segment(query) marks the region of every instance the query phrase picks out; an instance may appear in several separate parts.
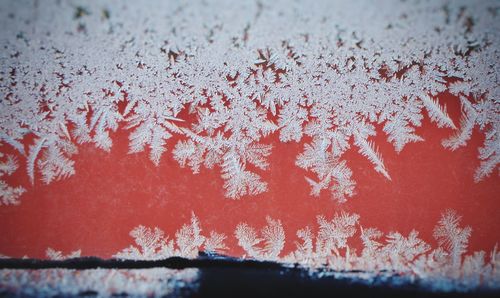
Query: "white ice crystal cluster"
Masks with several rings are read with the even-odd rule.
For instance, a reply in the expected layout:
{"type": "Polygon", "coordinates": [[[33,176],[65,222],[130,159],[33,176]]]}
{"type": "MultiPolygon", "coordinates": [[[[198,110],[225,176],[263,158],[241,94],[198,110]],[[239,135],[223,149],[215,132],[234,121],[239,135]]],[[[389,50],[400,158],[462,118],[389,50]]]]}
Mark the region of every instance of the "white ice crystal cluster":
{"type": "Polygon", "coordinates": [[[10,186],[7,182],[2,179],[5,176],[9,176],[17,170],[18,166],[16,158],[10,154],[5,154],[0,151],[0,159],[5,157],[5,161],[0,162],[0,205],[4,204],[5,205],[16,205],[20,203],[19,198],[25,191],[24,187],[19,186],[15,187],[10,186]]]}
{"type": "MultiPolygon", "coordinates": [[[[498,82],[500,38],[499,2],[495,1],[406,1],[388,0],[368,2],[364,1],[209,0],[205,1],[60,1],[12,0],[0,2],[0,142],[25,161],[27,174],[32,182],[38,178],[46,183],[73,175],[75,171],[72,156],[77,153],[77,145],[90,142],[108,152],[113,144],[110,134],[120,127],[129,131],[129,153],[147,151],[152,162],[158,165],[168,147],[181,166],[189,166],[196,174],[202,167],[220,169],[227,197],[234,199],[265,192],[268,186],[259,173],[267,168],[272,148],[268,135],[278,136],[281,142],[305,142],[303,151],[297,155],[296,165],[310,172],[305,176],[313,195],[329,189],[333,198],[342,202],[355,194],[355,182],[344,154],[347,150],[357,150],[373,164],[374,170],[391,180],[390,173],[373,139],[381,130],[398,153],[409,143],[423,140],[416,132],[426,114],[435,125],[455,131],[442,144],[452,150],[465,145],[476,128],[485,133],[484,145],[479,149],[479,164],[474,179],[478,181],[498,170],[500,155],[500,91],[498,82]],[[457,124],[450,118],[438,95],[450,91],[462,105],[462,120],[457,124]]],[[[24,189],[0,181],[1,204],[15,204],[24,189]]]]}
{"type": "Polygon", "coordinates": [[[282,263],[297,264],[310,270],[312,274],[338,274],[339,278],[365,279],[368,283],[382,274],[407,277],[406,282],[416,283],[428,289],[439,291],[470,291],[480,289],[500,289],[500,254],[496,245],[488,256],[483,250],[467,254],[467,248],[472,228],[460,226],[461,217],[454,210],[446,210],[435,227],[433,235],[439,245],[433,249],[431,245],[420,239],[418,231],[412,230],[407,236],[395,231],[384,236],[381,231],[375,228],[363,228],[359,222],[359,215],[342,212],[335,214],[331,220],[319,215],[317,219],[318,226],[316,236],[309,227],[299,230],[296,235],[301,240],[295,242],[296,249],[285,255],[281,254],[285,244],[285,234],[280,221],[267,218],[268,224],[262,229],[262,238],[258,238],[254,229],[245,224],[239,224],[234,234],[238,240],[238,245],[243,248],[250,258],[261,260],[274,260],[282,263]],[[358,252],[349,246],[348,242],[357,233],[362,243],[362,250],[358,252]],[[255,245],[264,240],[266,245],[260,250],[255,245]],[[363,274],[350,274],[354,271],[359,271],[363,274]],[[347,275],[341,273],[346,271],[347,275]]]}
{"type": "MultiPolygon", "coordinates": [[[[246,223],[237,224],[234,234],[238,244],[244,251],[243,259],[278,262],[286,266],[299,266],[308,270],[313,277],[328,276],[371,284],[384,277],[396,279],[398,283],[415,285],[432,291],[463,292],[482,290],[500,290],[500,254],[496,245],[490,253],[483,251],[471,251],[468,246],[472,231],[471,226],[461,227],[461,217],[454,210],[445,210],[432,233],[438,246],[433,247],[420,238],[416,229],[405,235],[395,231],[386,234],[375,228],[361,227],[359,215],[343,212],[335,213],[331,219],[323,216],[317,216],[317,227],[306,227],[297,231],[294,249],[285,253],[286,235],[281,221],[267,216],[265,226],[258,232],[246,223]],[[361,243],[359,252],[355,247],[357,242],[361,243]]],[[[74,291],[96,289],[105,294],[117,287],[132,293],[141,292],[174,290],[175,286],[165,280],[181,280],[187,277],[197,277],[197,271],[178,271],[162,268],[147,270],[83,270],[80,276],[74,276],[74,271],[58,269],[37,271],[0,269],[0,287],[17,291],[22,289],[21,285],[31,278],[35,289],[57,291],[57,280],[75,287],[74,291]],[[104,288],[96,285],[104,281],[104,288]]],[[[209,237],[203,237],[197,217],[193,214],[190,223],[184,225],[177,231],[175,240],[169,240],[158,226],[152,229],[141,225],[133,229],[130,234],[134,238],[135,244],[115,254],[113,258],[137,260],[159,260],[171,257],[197,258],[201,250],[209,254],[224,252],[226,236],[212,231],[209,237]]],[[[46,252],[47,259],[62,260],[81,256],[81,250],[76,250],[66,255],[49,247],[46,252]]]]}
{"type": "Polygon", "coordinates": [[[136,246],[132,245],[113,256],[120,259],[128,259],[151,260],[163,259],[175,256],[190,258],[196,258],[201,250],[210,254],[224,251],[227,248],[224,243],[226,236],[211,230],[209,237],[202,236],[198,218],[192,213],[191,223],[182,226],[175,234],[176,238],[169,240],[168,236],[164,236],[164,232],[157,227],[153,229],[140,225],[135,228],[130,232],[130,236],[134,238],[136,246]]]}
{"type": "Polygon", "coordinates": [[[199,271],[191,268],[179,270],[164,268],[136,269],[91,269],[83,270],[54,268],[34,270],[22,269],[6,269],[0,270],[0,286],[3,295],[13,297],[96,297],[100,298],[117,296],[138,297],[183,297],[190,293],[195,293],[198,287],[199,271]]]}
{"type": "Polygon", "coordinates": [[[81,250],[77,250],[65,255],[60,251],[58,251],[50,247],[48,249],[47,247],[46,254],[47,258],[53,260],[62,260],[74,258],[77,258],[81,256],[81,250]]]}

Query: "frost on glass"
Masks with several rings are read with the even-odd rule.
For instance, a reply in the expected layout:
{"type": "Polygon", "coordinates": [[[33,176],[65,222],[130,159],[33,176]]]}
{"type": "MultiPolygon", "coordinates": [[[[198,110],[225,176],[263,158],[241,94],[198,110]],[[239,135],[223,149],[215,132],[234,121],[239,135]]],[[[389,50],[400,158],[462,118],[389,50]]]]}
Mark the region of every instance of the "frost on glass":
{"type": "MultiPolygon", "coordinates": [[[[9,205],[16,205],[20,203],[19,199],[21,195],[25,192],[24,188],[20,186],[10,186],[5,180],[0,180],[0,204],[9,205]]],[[[9,154],[7,155],[0,152],[0,159],[4,159],[4,161],[0,161],[0,179],[9,176],[17,170],[19,166],[15,157],[9,154]]]]}
{"type": "MultiPolygon", "coordinates": [[[[488,253],[484,251],[471,251],[468,246],[472,231],[471,227],[462,225],[460,216],[453,210],[445,210],[434,228],[434,241],[430,244],[420,238],[418,231],[412,229],[409,233],[391,232],[386,234],[374,227],[362,227],[359,214],[342,212],[330,216],[317,215],[317,224],[299,229],[295,235],[287,235],[280,220],[267,217],[265,225],[259,230],[243,222],[235,227],[233,239],[229,240],[244,251],[242,258],[231,261],[250,260],[279,262],[284,268],[303,268],[314,278],[333,276],[337,279],[367,284],[372,286],[382,281],[389,286],[410,285],[433,291],[448,292],[463,292],[500,289],[500,253],[496,246],[488,253]],[[286,246],[289,239],[294,239],[292,246],[286,246]]],[[[6,269],[0,270],[0,287],[22,292],[22,287],[31,277],[33,284],[26,289],[56,291],[54,278],[83,292],[88,285],[97,292],[110,293],[115,285],[130,293],[154,291],[172,290],[179,286],[171,283],[188,277],[195,280],[198,271],[194,269],[176,270],[158,267],[153,269],[131,270],[100,269],[94,270],[81,270],[75,277],[75,270],[60,269],[44,270],[24,270],[6,269]],[[101,279],[109,280],[104,287],[96,286],[101,279]],[[127,286],[118,282],[130,282],[138,288],[127,286]]],[[[175,239],[169,239],[159,227],[150,228],[139,225],[129,233],[135,243],[115,254],[112,258],[135,260],[164,260],[171,257],[198,258],[201,252],[207,253],[209,258],[219,254],[213,261],[224,257],[219,255],[229,248],[225,245],[226,236],[213,231],[208,234],[203,234],[197,217],[193,214],[190,222],[182,226],[175,234],[175,239]]],[[[62,260],[80,257],[83,252],[79,249],[66,254],[49,247],[46,251],[47,259],[62,260]]],[[[62,287],[60,291],[65,292],[70,288],[62,287]]],[[[1,259],[9,257],[0,254],[1,259]]]]}
{"type": "Polygon", "coordinates": [[[81,296],[104,297],[119,296],[142,297],[159,297],[172,296],[177,297],[190,292],[196,292],[198,287],[199,271],[191,268],[179,270],[164,268],[138,269],[95,269],[81,270],[56,268],[35,270],[7,269],[0,270],[0,286],[4,294],[15,297],[70,297],[81,296]]]}
{"type": "Polygon", "coordinates": [[[445,210],[434,229],[434,237],[438,245],[433,247],[420,238],[416,230],[410,231],[407,235],[396,232],[391,232],[385,235],[376,228],[368,228],[360,226],[359,215],[346,213],[335,214],[331,219],[323,216],[317,216],[317,227],[306,227],[297,231],[295,244],[296,249],[285,255],[282,251],[285,245],[285,235],[280,221],[267,218],[268,224],[262,229],[262,237],[258,236],[254,228],[244,224],[239,224],[234,232],[239,244],[250,258],[261,260],[273,260],[287,264],[294,264],[310,270],[311,274],[319,277],[331,275],[341,278],[358,280],[370,284],[382,276],[386,275],[393,276],[395,285],[399,277],[401,283],[412,283],[435,291],[468,291],[480,289],[500,289],[500,255],[496,245],[489,254],[483,251],[477,251],[467,254],[467,247],[472,230],[469,226],[461,227],[461,218],[454,210],[445,210]],[[350,246],[356,236],[360,238],[363,248],[359,251],[350,246]],[[263,249],[255,245],[263,241],[266,243],[263,249]],[[265,232],[271,229],[275,231],[269,235],[265,232]],[[271,248],[273,254],[265,254],[271,248]]]}
{"type": "Polygon", "coordinates": [[[175,239],[169,239],[169,237],[164,235],[163,231],[157,227],[153,229],[140,225],[136,227],[130,232],[130,236],[133,237],[136,245],[132,245],[115,254],[114,257],[122,259],[131,259],[154,260],[168,258],[174,256],[178,256],[188,258],[196,258],[201,250],[210,253],[222,252],[226,247],[224,243],[226,235],[211,231],[209,236],[202,236],[201,229],[198,218],[192,213],[191,223],[182,226],[175,234],[175,239]]]}
{"type": "MultiPolygon", "coordinates": [[[[114,143],[109,134],[119,128],[129,130],[129,153],[146,152],[156,166],[169,151],[182,167],[190,167],[195,174],[203,168],[215,168],[223,178],[226,197],[234,199],[266,192],[267,184],[259,174],[267,169],[272,146],[266,136],[277,136],[281,142],[304,142],[303,150],[297,154],[296,164],[307,171],[305,178],[314,196],[327,189],[337,201],[344,201],[355,194],[355,182],[344,152],[355,149],[371,162],[375,171],[390,181],[391,174],[373,139],[380,131],[399,153],[408,143],[424,141],[416,132],[426,114],[436,126],[455,131],[442,144],[452,151],[465,145],[476,128],[484,133],[485,139],[478,156],[480,161],[473,180],[477,181],[498,173],[500,112],[498,74],[500,24],[497,1],[312,1],[153,1],[147,5],[134,1],[22,1],[0,2],[0,140],[3,147],[16,152],[18,158],[25,160],[24,170],[33,183],[37,178],[47,183],[73,175],[75,171],[73,158],[80,143],[91,143],[108,152],[114,143]],[[438,100],[438,94],[450,91],[462,105],[462,118],[457,124],[449,117],[445,105],[438,100]]],[[[24,190],[23,186],[10,186],[3,177],[17,168],[11,165],[6,172],[2,166],[0,175],[0,200],[2,204],[16,204],[24,190]]]]}

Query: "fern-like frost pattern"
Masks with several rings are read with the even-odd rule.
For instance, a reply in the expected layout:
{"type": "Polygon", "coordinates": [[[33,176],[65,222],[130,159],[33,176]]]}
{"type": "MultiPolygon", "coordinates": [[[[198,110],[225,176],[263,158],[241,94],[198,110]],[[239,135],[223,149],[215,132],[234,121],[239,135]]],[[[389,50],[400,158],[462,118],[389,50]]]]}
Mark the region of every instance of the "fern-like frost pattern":
{"type": "MultiPolygon", "coordinates": [[[[500,158],[500,112],[498,74],[500,39],[497,1],[404,1],[388,0],[369,3],[362,1],[241,1],[213,0],[200,2],[158,1],[148,4],[110,0],[93,3],[78,1],[20,1],[3,1],[0,5],[0,143],[26,161],[26,172],[32,183],[39,178],[46,184],[75,174],[73,156],[78,153],[77,144],[91,143],[108,152],[112,146],[111,132],[122,128],[129,131],[129,153],[147,152],[153,164],[159,165],[165,153],[171,151],[180,166],[190,167],[195,174],[205,168],[219,170],[223,179],[226,197],[234,199],[266,192],[267,184],[260,175],[267,169],[272,146],[267,137],[274,134],[282,142],[304,142],[303,151],[297,154],[296,164],[307,171],[305,176],[314,196],[327,189],[335,200],[342,202],[355,195],[355,182],[344,153],[355,149],[371,162],[375,171],[390,181],[391,169],[386,165],[373,140],[381,130],[398,153],[409,143],[424,141],[416,132],[426,114],[436,126],[450,130],[450,137],[442,142],[444,147],[454,150],[467,144],[475,127],[485,134],[483,146],[479,150],[479,164],[473,179],[479,181],[490,175],[497,175],[500,158]],[[462,107],[460,123],[450,118],[438,95],[446,91],[456,96],[462,107]]],[[[0,168],[0,200],[2,204],[16,204],[25,189],[21,186],[10,186],[4,176],[14,168],[11,163],[7,172],[0,168]]]]}

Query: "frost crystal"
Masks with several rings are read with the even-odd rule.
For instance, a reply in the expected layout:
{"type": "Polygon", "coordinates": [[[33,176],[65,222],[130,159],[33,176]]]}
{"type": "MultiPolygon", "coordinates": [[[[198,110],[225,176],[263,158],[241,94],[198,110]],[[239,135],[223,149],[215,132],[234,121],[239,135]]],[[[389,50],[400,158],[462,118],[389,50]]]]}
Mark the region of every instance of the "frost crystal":
{"type": "Polygon", "coordinates": [[[461,217],[457,215],[455,211],[451,210],[447,210],[443,215],[438,224],[434,230],[434,237],[438,240],[440,245],[444,247],[452,257],[454,267],[459,267],[461,262],[460,260],[463,253],[465,253],[467,248],[467,244],[472,231],[471,227],[462,228],[458,225],[460,221],[461,217]]]}
{"type": "Polygon", "coordinates": [[[238,245],[242,247],[249,256],[256,259],[269,260],[278,260],[280,252],[282,251],[285,241],[285,235],[283,227],[280,220],[275,220],[270,217],[266,217],[267,224],[261,231],[261,238],[259,238],[256,231],[245,223],[240,223],[235,230],[235,236],[238,241],[238,245]]]}
{"type": "MultiPolygon", "coordinates": [[[[17,170],[18,166],[16,159],[13,155],[6,155],[5,161],[1,162],[0,160],[0,205],[11,205],[9,204],[15,205],[19,204],[19,197],[25,192],[24,188],[20,186],[16,187],[9,186],[6,181],[1,179],[5,176],[9,176],[17,170]]],[[[4,157],[4,154],[0,152],[0,159],[4,157]]]]}
{"type": "Polygon", "coordinates": [[[122,296],[126,295],[132,297],[147,297],[184,296],[191,292],[196,293],[199,277],[199,270],[190,268],[179,270],[164,268],[138,269],[95,269],[81,270],[56,268],[35,270],[25,269],[0,269],[0,286],[3,295],[17,297],[71,297],[84,296],[103,297],[122,296]]]}
{"type": "MultiPolygon", "coordinates": [[[[272,147],[266,137],[274,134],[283,142],[305,142],[303,152],[298,155],[296,165],[311,172],[305,175],[314,196],[328,188],[336,200],[343,201],[354,195],[355,182],[343,153],[355,148],[372,163],[375,171],[390,180],[391,169],[387,167],[374,142],[377,132],[382,130],[399,153],[408,143],[424,140],[415,133],[425,114],[439,127],[456,130],[442,145],[453,150],[466,144],[474,128],[479,128],[487,137],[479,151],[480,164],[473,179],[479,181],[497,171],[500,158],[500,113],[498,73],[500,40],[497,1],[407,1],[387,0],[368,3],[361,1],[229,1],[225,0],[156,2],[148,4],[110,0],[97,2],[47,0],[42,6],[35,0],[15,0],[0,3],[0,141],[18,151],[20,157],[26,159],[26,171],[32,182],[39,177],[46,183],[73,175],[75,171],[72,156],[77,153],[76,144],[91,143],[109,152],[113,142],[109,134],[119,128],[129,130],[129,153],[147,151],[152,162],[158,166],[169,147],[180,166],[189,166],[196,174],[203,167],[220,169],[227,197],[235,199],[264,192],[268,189],[259,172],[267,169],[272,147]],[[456,95],[463,108],[461,124],[455,124],[438,95],[446,90],[456,95]],[[26,152],[23,144],[30,139],[26,152]]],[[[2,180],[0,184],[3,204],[16,203],[23,189],[10,187],[2,180]]]]}
{"type": "MultiPolygon", "coordinates": [[[[452,210],[445,210],[434,230],[434,235],[439,245],[435,248],[418,237],[419,233],[413,229],[407,237],[398,232],[391,232],[384,237],[383,233],[375,228],[366,228],[360,227],[360,236],[363,247],[360,255],[348,246],[348,239],[354,236],[357,231],[356,225],[359,219],[359,215],[345,213],[335,214],[331,222],[322,216],[318,216],[318,231],[316,237],[311,228],[307,227],[298,231],[296,236],[301,240],[296,243],[296,249],[284,257],[272,258],[281,262],[298,264],[320,274],[326,271],[340,272],[338,276],[342,277],[344,271],[357,270],[367,273],[373,272],[373,276],[368,278],[368,283],[385,272],[390,272],[391,274],[411,277],[411,281],[433,290],[442,291],[467,291],[479,289],[499,289],[500,281],[500,254],[495,247],[487,258],[485,251],[477,251],[467,255],[467,245],[472,231],[470,227],[460,227],[460,217],[452,210]]],[[[254,245],[261,241],[253,229],[244,224],[240,224],[236,229],[236,236],[240,244],[252,258],[261,259],[266,259],[255,253],[254,245]]],[[[284,237],[279,244],[284,245],[284,237]]]]}
{"type": "Polygon", "coordinates": [[[167,241],[164,237],[164,232],[158,228],[150,229],[141,225],[130,231],[130,236],[134,238],[135,242],[138,247],[131,245],[130,247],[123,250],[115,255],[117,258],[130,259],[146,259],[146,260],[167,258],[173,255],[173,241],[167,241]]]}
{"type": "MultiPolygon", "coordinates": [[[[406,236],[398,232],[391,232],[386,235],[376,228],[364,228],[359,225],[360,215],[343,212],[335,214],[331,220],[323,216],[317,216],[317,229],[306,227],[297,231],[296,248],[285,255],[282,254],[286,243],[285,234],[281,221],[266,217],[267,224],[258,232],[252,227],[245,223],[238,224],[234,234],[238,244],[245,252],[243,258],[279,262],[288,267],[297,265],[309,270],[316,277],[332,274],[338,278],[365,282],[372,286],[381,279],[390,278],[387,282],[397,284],[406,283],[422,287],[432,291],[449,291],[500,290],[500,254],[496,245],[489,254],[483,251],[468,251],[467,246],[472,232],[470,227],[461,227],[461,218],[454,210],[446,210],[435,227],[434,234],[438,245],[434,247],[419,238],[419,233],[413,230],[406,236]],[[357,252],[351,240],[358,233],[362,244],[361,254],[357,252]]],[[[149,260],[162,259],[174,256],[189,258],[196,258],[199,251],[203,250],[208,253],[219,253],[224,249],[228,249],[224,243],[226,236],[212,231],[209,237],[202,235],[198,219],[193,215],[190,223],[184,225],[177,231],[175,240],[169,240],[159,228],[152,229],[141,226],[134,228],[130,234],[134,239],[136,244],[117,253],[113,257],[138,260],[149,260]]],[[[179,272],[163,268],[157,268],[148,270],[103,270],[103,273],[112,271],[109,278],[128,279],[132,282],[160,278],[165,274],[186,272],[179,272]]],[[[11,287],[24,282],[33,272],[26,270],[15,270],[5,269],[0,271],[0,287],[5,286],[11,287]]],[[[83,270],[84,281],[92,283],[77,285],[79,288],[88,286],[95,287],[94,283],[108,274],[101,275],[98,270],[83,270]]],[[[82,251],[78,250],[66,255],[49,247],[46,252],[48,259],[59,260],[78,257],[82,251]]],[[[42,277],[51,272],[42,270],[38,274],[42,277]]],[[[36,285],[43,284],[44,280],[36,280],[36,285]]],[[[146,283],[143,289],[148,289],[150,285],[146,283]]],[[[0,254],[1,259],[9,257],[0,254]]],[[[153,288],[159,284],[154,283],[153,288]]]]}
{"type": "Polygon", "coordinates": [[[49,247],[48,249],[47,247],[46,254],[47,258],[53,260],[62,260],[66,259],[77,258],[81,256],[81,250],[77,250],[65,255],[61,252],[49,247]]]}
{"type": "Polygon", "coordinates": [[[175,240],[169,240],[168,236],[164,236],[164,232],[157,227],[153,229],[145,227],[141,225],[135,228],[130,232],[130,236],[133,237],[137,246],[132,245],[114,255],[117,258],[142,260],[140,259],[152,260],[168,258],[174,256],[178,256],[188,258],[194,258],[198,256],[199,251],[205,250],[208,253],[213,253],[220,252],[226,248],[224,243],[225,235],[212,231],[208,238],[201,234],[201,229],[198,218],[193,213],[190,224],[183,225],[175,234],[175,240]]]}

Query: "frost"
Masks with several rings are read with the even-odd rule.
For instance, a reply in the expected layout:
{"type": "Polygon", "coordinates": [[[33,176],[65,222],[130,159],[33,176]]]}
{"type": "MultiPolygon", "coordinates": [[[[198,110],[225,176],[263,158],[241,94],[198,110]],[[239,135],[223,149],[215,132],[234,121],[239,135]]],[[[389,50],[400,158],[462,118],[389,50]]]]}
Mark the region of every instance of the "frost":
{"type": "Polygon", "coordinates": [[[146,259],[146,260],[167,258],[173,255],[174,251],[172,240],[168,241],[164,237],[164,232],[156,227],[153,229],[139,225],[130,232],[130,236],[133,237],[137,246],[132,245],[129,247],[116,254],[114,257],[126,259],[146,259]]]}
{"type": "MultiPolygon", "coordinates": [[[[496,245],[487,258],[485,251],[478,251],[467,254],[467,246],[471,232],[471,227],[460,227],[460,218],[454,210],[445,210],[434,230],[434,235],[439,245],[433,249],[429,244],[419,238],[419,233],[413,230],[406,236],[398,232],[388,233],[385,237],[381,231],[375,228],[364,228],[360,226],[360,237],[363,247],[360,254],[349,247],[348,240],[355,235],[359,218],[358,214],[351,214],[347,213],[335,214],[331,221],[322,216],[318,216],[318,228],[316,236],[310,227],[298,230],[297,237],[301,240],[295,242],[296,249],[287,255],[276,259],[281,262],[297,264],[311,270],[312,274],[328,274],[328,270],[342,278],[346,271],[356,270],[368,273],[372,272],[373,276],[368,278],[367,283],[389,271],[394,276],[398,275],[410,277],[410,281],[436,291],[470,291],[478,289],[499,289],[500,274],[498,272],[500,255],[496,245]]],[[[244,224],[240,224],[235,231],[239,243],[248,253],[260,240],[253,229],[244,224]]],[[[254,252],[250,257],[257,258],[254,252]]]]}
{"type": "Polygon", "coordinates": [[[275,220],[270,217],[266,217],[267,224],[262,230],[259,237],[255,229],[244,223],[240,223],[235,230],[235,236],[238,241],[238,245],[242,247],[249,256],[256,259],[271,260],[278,260],[278,257],[284,246],[285,240],[285,235],[283,227],[280,220],[275,220]]]}
{"type": "Polygon", "coordinates": [[[200,234],[201,230],[198,219],[193,212],[190,225],[187,224],[183,225],[181,229],[176,232],[176,242],[179,249],[178,250],[177,254],[181,256],[193,258],[197,257],[199,248],[202,246],[205,241],[205,237],[200,234]]]}
{"type": "Polygon", "coordinates": [[[333,254],[336,256],[340,256],[339,249],[347,247],[347,239],[353,236],[356,230],[355,226],[359,219],[359,215],[355,214],[350,215],[350,214],[342,212],[341,214],[335,214],[331,222],[322,216],[318,216],[317,220],[319,227],[319,231],[316,240],[317,250],[320,256],[327,256],[333,254]]]}
{"type": "Polygon", "coordinates": [[[7,184],[7,182],[3,180],[4,176],[8,176],[13,174],[18,168],[18,165],[16,159],[13,155],[5,155],[0,152],[0,159],[6,157],[4,162],[0,162],[0,205],[16,205],[20,203],[19,199],[21,195],[26,191],[22,186],[13,187],[7,184]]]}
{"type": "Polygon", "coordinates": [[[188,269],[178,270],[163,268],[141,269],[91,269],[85,270],[63,269],[50,269],[31,270],[17,269],[0,269],[0,287],[5,295],[19,297],[52,297],[61,296],[66,297],[85,296],[106,297],[127,295],[133,297],[157,297],[186,295],[186,289],[195,292],[198,286],[199,271],[195,269],[188,269]]]}
{"type": "Polygon", "coordinates": [[[81,250],[77,250],[65,255],[61,252],[49,247],[46,251],[46,256],[48,259],[55,260],[62,260],[74,258],[77,258],[81,256],[81,250]]]}
{"type": "Polygon", "coordinates": [[[447,209],[440,219],[439,224],[435,227],[433,235],[446,250],[451,255],[454,267],[459,267],[461,264],[461,255],[466,252],[468,240],[472,232],[471,227],[460,228],[459,224],[461,217],[457,215],[455,211],[447,209]]]}
{"type": "Polygon", "coordinates": [[[136,227],[130,232],[130,236],[134,238],[136,245],[132,245],[115,254],[114,257],[124,259],[140,259],[150,260],[165,259],[174,256],[178,256],[188,258],[196,258],[203,245],[207,253],[213,253],[220,252],[226,248],[224,243],[225,235],[212,231],[208,238],[201,234],[201,229],[198,218],[193,213],[190,224],[183,225],[175,234],[175,241],[165,236],[163,231],[157,227],[153,229],[140,225],[136,227]]]}
{"type": "Polygon", "coordinates": [[[431,120],[437,123],[439,127],[448,127],[453,129],[457,129],[447,113],[445,108],[441,107],[437,100],[431,98],[425,94],[420,97],[430,116],[431,120]]]}
{"type": "Polygon", "coordinates": [[[312,186],[311,195],[315,196],[319,196],[321,190],[330,188],[332,195],[332,197],[341,202],[346,201],[347,197],[354,195],[354,187],[355,183],[351,178],[352,172],[346,165],[346,161],[341,161],[325,152],[321,148],[323,143],[318,142],[311,145],[306,144],[304,152],[298,156],[296,163],[300,168],[309,169],[319,177],[319,182],[306,177],[306,181],[312,186]],[[334,181],[337,183],[332,183],[334,181]]]}
{"type": "MultiPolygon", "coordinates": [[[[18,158],[26,161],[26,172],[33,183],[39,176],[46,184],[75,174],[73,157],[77,152],[76,144],[91,143],[107,152],[111,150],[113,132],[120,128],[129,132],[129,152],[133,154],[146,151],[154,164],[159,165],[170,148],[180,166],[189,166],[196,174],[204,168],[219,170],[223,179],[226,197],[234,199],[265,192],[268,186],[259,173],[268,169],[268,157],[273,152],[268,137],[278,137],[281,142],[303,142],[303,151],[297,155],[296,164],[304,169],[313,196],[329,189],[334,199],[343,202],[355,194],[355,182],[344,153],[355,148],[372,163],[375,171],[390,180],[391,169],[387,168],[375,142],[381,129],[398,153],[407,145],[424,140],[416,132],[426,114],[437,127],[455,131],[442,145],[453,150],[466,144],[475,128],[486,137],[478,155],[480,162],[473,180],[480,181],[498,170],[500,115],[498,72],[499,40],[498,2],[492,1],[404,1],[386,0],[368,4],[362,1],[253,1],[157,2],[146,5],[111,0],[96,2],[50,0],[39,6],[35,0],[3,1],[0,7],[0,47],[0,141],[18,151],[18,158]],[[439,96],[447,91],[456,96],[463,108],[460,125],[453,122],[439,96]]],[[[3,204],[17,202],[22,190],[1,182],[3,204]]]]}
{"type": "MultiPolygon", "coordinates": [[[[331,219],[321,215],[317,217],[317,227],[306,227],[297,231],[295,245],[287,254],[283,254],[286,242],[282,221],[270,217],[266,217],[266,225],[259,231],[245,223],[238,224],[234,233],[237,243],[244,251],[243,258],[264,261],[276,261],[287,267],[298,266],[307,270],[316,278],[333,275],[337,278],[364,282],[372,286],[383,280],[398,286],[402,283],[440,292],[459,292],[500,290],[500,254],[496,245],[491,252],[466,250],[472,231],[470,227],[461,225],[461,218],[454,210],[445,210],[434,229],[436,247],[422,240],[416,230],[412,230],[406,235],[399,232],[392,232],[385,234],[376,228],[362,228],[359,215],[345,212],[335,213],[331,219]],[[355,249],[357,240],[355,236],[359,238],[361,245],[360,253],[355,249]]],[[[212,231],[208,237],[203,235],[197,218],[193,214],[190,223],[182,226],[176,233],[176,239],[169,240],[159,228],[152,229],[141,226],[134,228],[130,234],[135,239],[135,244],[115,254],[116,258],[140,260],[157,260],[175,256],[195,259],[202,248],[210,255],[229,249],[224,242],[226,235],[212,231]]],[[[108,292],[117,286],[133,293],[157,286],[156,279],[171,278],[171,274],[185,272],[162,268],[136,270],[82,270],[80,273],[88,283],[77,285],[78,289],[93,288],[100,278],[106,278],[108,287],[104,287],[108,292]],[[129,282],[134,284],[142,280],[153,284],[146,283],[136,289],[128,287],[129,282]],[[120,280],[123,284],[113,283],[114,278],[120,280]],[[110,277],[104,273],[111,271],[110,277]]],[[[29,270],[15,270],[5,269],[0,271],[0,286],[6,285],[11,287],[23,282],[31,274],[29,270]]],[[[82,251],[78,250],[66,255],[49,247],[46,252],[48,259],[57,260],[79,257],[82,251]]],[[[32,281],[42,286],[44,282],[51,281],[49,270],[39,270],[36,276],[44,278],[32,281]]],[[[67,276],[67,282],[74,282],[71,276],[67,276]]],[[[50,269],[55,273],[61,269],[50,269]]],[[[60,276],[52,276],[57,280],[60,276]]]]}
{"type": "Polygon", "coordinates": [[[229,248],[224,244],[226,237],[224,234],[218,233],[214,231],[210,231],[210,236],[206,238],[204,245],[204,251],[210,254],[211,253],[221,252],[229,248]]]}
{"type": "Polygon", "coordinates": [[[387,244],[383,247],[382,253],[386,255],[389,263],[389,267],[399,272],[409,271],[409,267],[416,258],[429,250],[430,246],[422,240],[418,238],[418,231],[412,230],[407,238],[399,233],[391,233],[386,236],[387,240],[386,239],[387,244]]]}

